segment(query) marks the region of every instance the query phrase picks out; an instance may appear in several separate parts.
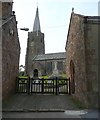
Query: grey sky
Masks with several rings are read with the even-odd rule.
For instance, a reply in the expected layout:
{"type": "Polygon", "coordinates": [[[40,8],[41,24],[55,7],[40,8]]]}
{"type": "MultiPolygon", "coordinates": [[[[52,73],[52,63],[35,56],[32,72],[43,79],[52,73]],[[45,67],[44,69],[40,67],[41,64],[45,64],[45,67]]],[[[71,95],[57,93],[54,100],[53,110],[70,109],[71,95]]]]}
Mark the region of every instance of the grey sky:
{"type": "MultiPolygon", "coordinates": [[[[73,2],[76,0],[72,0],[69,2],[66,1],[68,0],[13,0],[14,2],[13,8],[15,12],[17,18],[18,24],[18,29],[23,27],[28,27],[30,32],[31,30],[32,32],[36,12],[37,4],[38,2],[39,14],[41,29],[41,33],[42,31],[45,35],[45,43],[46,53],[64,52],[65,51],[65,47],[67,36],[68,29],[69,25],[70,15],[71,15],[72,7],[74,7],[74,11],[75,13],[90,16],[97,16],[98,14],[98,0],[91,0],[86,1],[78,0],[78,2],[73,2]]],[[[21,51],[20,64],[25,64],[25,59],[27,40],[27,32],[19,30],[18,30],[19,34],[19,38],[21,46],[21,51]]]]}

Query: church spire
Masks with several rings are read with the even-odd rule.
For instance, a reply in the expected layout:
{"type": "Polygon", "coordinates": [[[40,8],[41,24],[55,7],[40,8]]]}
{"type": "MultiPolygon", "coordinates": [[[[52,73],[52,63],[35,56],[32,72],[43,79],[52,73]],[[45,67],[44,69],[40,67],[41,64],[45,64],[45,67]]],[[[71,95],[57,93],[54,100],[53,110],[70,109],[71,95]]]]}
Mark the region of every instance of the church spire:
{"type": "Polygon", "coordinates": [[[37,36],[38,35],[38,31],[42,32],[41,31],[40,23],[39,16],[38,7],[37,7],[35,19],[34,21],[33,32],[37,32],[37,36]]]}

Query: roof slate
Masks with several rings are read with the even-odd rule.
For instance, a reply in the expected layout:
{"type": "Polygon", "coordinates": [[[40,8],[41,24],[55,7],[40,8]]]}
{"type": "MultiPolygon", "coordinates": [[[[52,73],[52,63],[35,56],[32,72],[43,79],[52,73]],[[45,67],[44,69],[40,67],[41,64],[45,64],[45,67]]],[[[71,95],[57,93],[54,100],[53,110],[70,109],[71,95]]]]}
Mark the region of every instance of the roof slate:
{"type": "Polygon", "coordinates": [[[57,53],[52,53],[46,54],[36,55],[33,59],[33,61],[42,61],[47,60],[60,59],[65,59],[66,57],[66,52],[61,52],[57,53]]]}

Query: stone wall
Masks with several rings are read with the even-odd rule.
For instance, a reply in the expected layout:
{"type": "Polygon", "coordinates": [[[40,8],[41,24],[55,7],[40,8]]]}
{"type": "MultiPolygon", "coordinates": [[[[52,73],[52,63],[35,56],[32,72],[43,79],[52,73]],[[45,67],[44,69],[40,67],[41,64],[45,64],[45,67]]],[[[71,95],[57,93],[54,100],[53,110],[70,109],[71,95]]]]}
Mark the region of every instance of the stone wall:
{"type": "Polygon", "coordinates": [[[35,55],[44,54],[45,54],[45,46],[44,37],[44,33],[38,32],[38,37],[36,32],[29,32],[28,35],[27,43],[26,58],[25,65],[26,69],[25,67],[26,74],[30,75],[31,73],[31,69],[33,68],[31,68],[33,59],[35,55]]]}
{"type": "Polygon", "coordinates": [[[87,86],[87,92],[88,100],[90,104],[88,105],[91,107],[96,107],[97,109],[98,105],[98,27],[100,27],[100,23],[99,25],[98,22],[93,21],[92,22],[90,18],[86,18],[89,20],[85,23],[85,43],[86,59],[86,70],[87,86]]]}
{"type": "Polygon", "coordinates": [[[57,67],[59,74],[59,75],[65,73],[66,71],[66,63],[65,65],[66,60],[64,59],[59,59],[55,60],[49,60],[37,61],[33,61],[32,67],[30,68],[32,68],[31,71],[34,71],[36,68],[38,71],[40,76],[43,75],[52,75],[53,73],[54,68],[55,64],[56,61],[57,63],[57,67]],[[62,68],[59,70],[58,66],[59,62],[62,62],[62,68]]]}
{"type": "MultiPolygon", "coordinates": [[[[75,87],[75,91],[74,92],[73,97],[82,102],[86,107],[91,108],[97,108],[98,106],[98,46],[97,48],[98,42],[98,25],[100,24],[94,22],[97,18],[95,17],[86,17],[81,15],[75,14],[72,11],[69,28],[66,45],[66,60],[67,66],[66,70],[68,75],[71,79],[71,87],[75,87]],[[70,67],[72,67],[70,61],[73,61],[73,68],[70,67]],[[73,69],[74,67],[74,71],[73,73],[73,69]]],[[[74,89],[72,88],[71,88],[72,90],[74,89]]]]}
{"type": "Polygon", "coordinates": [[[86,94],[85,94],[87,90],[86,87],[86,77],[85,68],[86,70],[85,61],[85,54],[84,37],[84,20],[82,16],[80,15],[74,14],[72,11],[71,17],[70,24],[69,28],[67,41],[66,46],[66,59],[67,57],[66,62],[67,62],[66,66],[67,66],[66,72],[67,70],[67,74],[70,78],[71,76],[70,67],[70,63],[72,59],[74,66],[74,83],[71,83],[75,85],[75,94],[73,94],[74,97],[81,101],[84,101],[85,104],[87,104],[87,99],[86,94]]]}
{"type": "Polygon", "coordinates": [[[15,93],[16,83],[16,77],[18,76],[19,64],[20,48],[19,40],[18,38],[17,25],[16,18],[14,14],[9,14],[9,13],[12,9],[11,5],[10,8],[9,7],[9,3],[3,3],[2,6],[3,18],[5,17],[4,23],[2,27],[2,96],[3,100],[10,96],[13,93],[15,93]],[[9,9],[11,10],[9,12],[8,8],[9,9]],[[11,18],[11,20],[8,19],[11,18]],[[7,13],[8,10],[8,14],[7,13]],[[11,16],[8,16],[9,15],[11,16]]]}
{"type": "Polygon", "coordinates": [[[5,18],[6,18],[12,15],[12,4],[14,3],[10,2],[2,2],[2,7],[3,5],[2,10],[2,17],[5,18]]]}
{"type": "MultiPolygon", "coordinates": [[[[0,31],[0,101],[2,101],[2,37],[1,28],[0,31]]],[[[0,2],[0,16],[2,16],[2,2],[0,2]]],[[[0,21],[0,26],[2,23],[2,21],[0,21]]],[[[0,108],[2,108],[2,104],[1,103],[0,108]]]]}

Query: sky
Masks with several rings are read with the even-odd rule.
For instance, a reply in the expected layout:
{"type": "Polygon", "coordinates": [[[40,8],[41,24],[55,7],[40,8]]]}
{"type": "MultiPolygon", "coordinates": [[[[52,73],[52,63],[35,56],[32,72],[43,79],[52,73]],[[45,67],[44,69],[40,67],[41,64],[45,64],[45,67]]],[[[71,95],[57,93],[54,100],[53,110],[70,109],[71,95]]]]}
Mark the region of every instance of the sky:
{"type": "Polygon", "coordinates": [[[18,22],[17,28],[18,26],[18,32],[21,49],[20,60],[20,65],[25,65],[25,57],[27,45],[28,32],[26,31],[21,31],[20,28],[25,28],[23,27],[29,28],[29,32],[31,32],[33,30],[33,26],[36,13],[36,9],[38,5],[39,12],[39,16],[41,28],[41,32],[45,34],[45,39],[44,37],[45,43],[45,52],[48,53],[65,52],[65,48],[67,37],[68,30],[69,26],[70,16],[71,16],[72,8],[74,8],[74,12],[78,14],[89,16],[98,16],[98,1],[100,0],[75,0],[69,0],[71,1],[65,0],[13,0],[14,4],[13,5],[13,11],[15,11],[16,19],[18,22]]]}

